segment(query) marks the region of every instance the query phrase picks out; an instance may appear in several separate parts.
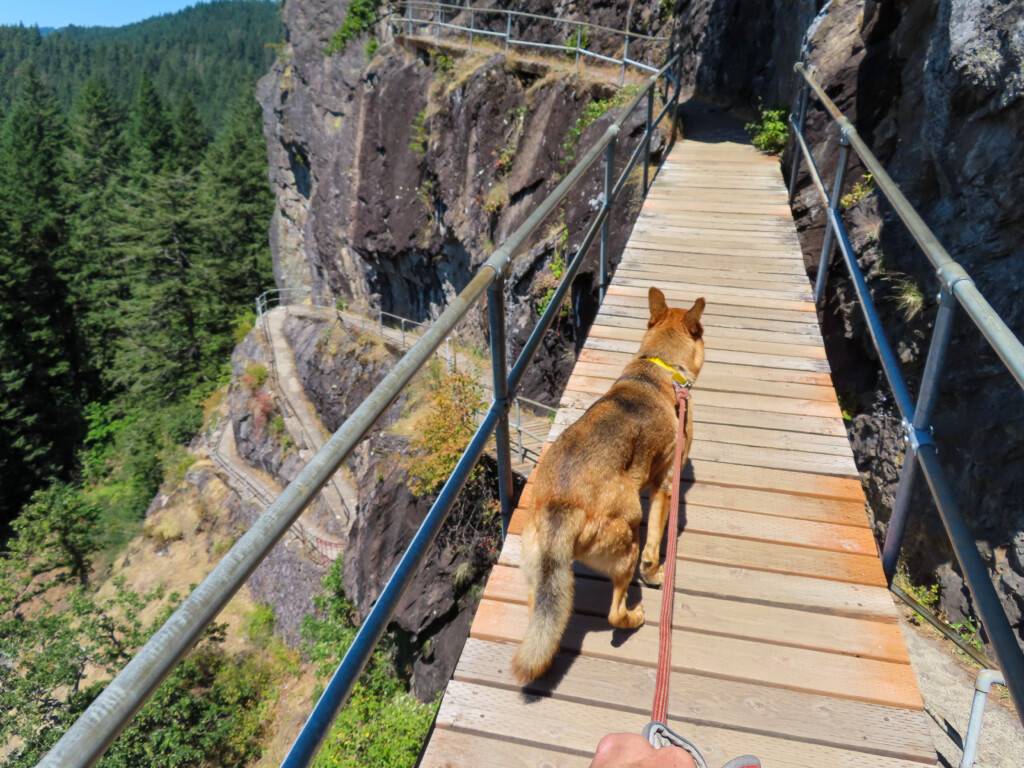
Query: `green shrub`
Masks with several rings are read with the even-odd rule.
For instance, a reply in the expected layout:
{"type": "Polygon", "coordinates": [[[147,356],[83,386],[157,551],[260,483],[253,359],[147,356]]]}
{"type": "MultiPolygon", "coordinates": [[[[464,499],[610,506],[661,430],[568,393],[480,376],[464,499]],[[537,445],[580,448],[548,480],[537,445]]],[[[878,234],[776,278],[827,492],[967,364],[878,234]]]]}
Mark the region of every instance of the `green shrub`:
{"type": "Polygon", "coordinates": [[[379,42],[375,36],[369,39],[366,45],[365,51],[368,59],[372,58],[379,48],[379,42]]]}
{"type": "Polygon", "coordinates": [[[269,373],[267,366],[261,363],[250,363],[245,366],[241,381],[243,386],[248,390],[252,392],[256,392],[262,388],[268,379],[269,373]]]}
{"type": "Polygon", "coordinates": [[[875,184],[871,173],[862,176],[861,180],[855,183],[852,190],[841,198],[840,203],[842,209],[845,210],[857,204],[874,190],[875,184]]]}
{"type": "Polygon", "coordinates": [[[409,143],[409,149],[417,155],[418,159],[422,160],[425,156],[428,143],[429,137],[425,128],[426,110],[421,110],[414,118],[412,126],[412,136],[409,143]]]}
{"type": "MultiPolygon", "coordinates": [[[[565,45],[572,48],[589,49],[590,41],[589,34],[585,28],[581,27],[577,27],[576,31],[567,39],[565,45]]],[[[567,55],[574,58],[576,55],[576,51],[568,51],[567,55]]]]}
{"type": "Polygon", "coordinates": [[[776,109],[766,109],[762,101],[759,105],[759,117],[757,121],[745,124],[745,130],[752,134],[753,145],[759,150],[769,154],[780,154],[785,149],[789,134],[788,117],[789,113],[787,109],[783,107],[776,109]]]}
{"type": "MultiPolygon", "coordinates": [[[[422,704],[409,694],[405,680],[395,665],[394,640],[389,636],[384,636],[328,735],[313,765],[317,768],[384,766],[391,768],[410,768],[415,765],[436,711],[436,704],[422,704]]],[[[313,597],[316,613],[304,618],[302,628],[310,661],[316,666],[318,680],[329,678],[356,635],[355,609],[343,592],[341,581],[342,559],[334,562],[322,581],[324,592],[313,597]]]]}
{"type": "Polygon", "coordinates": [[[379,0],[352,0],[349,5],[342,26],[335,32],[324,54],[331,55],[335,53],[343,53],[349,40],[369,32],[372,28],[377,19],[377,9],[379,5],[379,0]]]}
{"type": "Polygon", "coordinates": [[[593,123],[611,109],[625,104],[639,92],[640,86],[631,85],[621,89],[609,99],[592,101],[585,108],[582,115],[578,118],[570,128],[563,143],[564,155],[561,164],[568,166],[574,162],[578,152],[579,142],[583,132],[593,123]]]}

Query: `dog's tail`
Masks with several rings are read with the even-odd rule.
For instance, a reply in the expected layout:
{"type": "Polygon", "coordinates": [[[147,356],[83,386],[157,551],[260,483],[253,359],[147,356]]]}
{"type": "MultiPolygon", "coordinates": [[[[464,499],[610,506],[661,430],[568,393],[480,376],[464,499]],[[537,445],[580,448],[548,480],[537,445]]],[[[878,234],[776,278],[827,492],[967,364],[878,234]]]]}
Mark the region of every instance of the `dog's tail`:
{"type": "Polygon", "coordinates": [[[572,612],[574,583],[571,542],[551,541],[551,547],[539,547],[535,531],[524,531],[522,560],[521,564],[527,581],[532,607],[525,636],[513,660],[512,669],[514,676],[522,686],[548,671],[572,612]]]}

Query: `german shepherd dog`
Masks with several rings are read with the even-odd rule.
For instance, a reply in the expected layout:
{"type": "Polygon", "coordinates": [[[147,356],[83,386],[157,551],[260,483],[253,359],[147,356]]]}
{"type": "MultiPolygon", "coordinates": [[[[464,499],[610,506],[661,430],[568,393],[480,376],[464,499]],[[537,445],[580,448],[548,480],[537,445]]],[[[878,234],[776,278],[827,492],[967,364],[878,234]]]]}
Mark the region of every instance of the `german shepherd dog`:
{"type": "MultiPolygon", "coordinates": [[[[533,512],[525,522],[522,540],[522,569],[527,582],[530,617],[526,633],[513,662],[513,674],[522,685],[547,672],[569,620],[573,604],[574,579],[571,567],[574,559],[609,576],[614,586],[608,620],[616,628],[636,628],[644,623],[643,605],[626,608],[626,594],[639,554],[639,527],[642,516],[640,493],[649,488],[652,492],[647,536],[639,574],[648,585],[661,585],[660,547],[669,512],[671,477],[679,414],[672,380],[694,381],[704,362],[703,330],[700,320],[706,301],[699,297],[691,309],[668,308],[662,290],[649,288],[650,319],[638,351],[611,388],[554,442],[538,467],[533,512]]],[[[686,411],[684,463],[692,440],[692,408],[686,411]]]]}

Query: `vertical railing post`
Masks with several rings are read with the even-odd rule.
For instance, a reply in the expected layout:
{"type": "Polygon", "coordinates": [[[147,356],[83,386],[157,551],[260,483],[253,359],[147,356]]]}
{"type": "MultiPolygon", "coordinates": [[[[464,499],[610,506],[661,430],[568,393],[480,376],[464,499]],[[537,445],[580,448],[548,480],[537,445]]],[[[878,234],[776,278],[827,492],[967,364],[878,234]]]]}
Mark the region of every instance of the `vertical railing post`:
{"type": "Polygon", "coordinates": [[[509,51],[509,43],[511,35],[511,22],[512,18],[511,13],[506,11],[507,25],[506,23],[505,46],[505,54],[507,58],[509,51]]]}
{"type": "Polygon", "coordinates": [[[576,28],[575,45],[575,67],[578,71],[580,64],[580,47],[582,35],[582,25],[577,24],[576,28]]]}
{"type": "Polygon", "coordinates": [[[472,0],[466,0],[466,5],[470,8],[469,29],[469,51],[472,52],[474,43],[475,11],[471,6],[472,0]]]}
{"type": "MultiPolygon", "coordinates": [[[[798,104],[794,126],[795,133],[802,135],[804,126],[809,93],[809,87],[804,80],[798,99],[798,104]]],[[[793,159],[791,165],[789,188],[788,192],[789,196],[789,201],[792,202],[795,190],[796,176],[798,170],[800,157],[802,152],[799,143],[794,140],[793,151],[793,159]]]]}
{"type": "Polygon", "coordinates": [[[508,414],[509,410],[509,394],[507,374],[505,322],[505,298],[504,293],[505,273],[498,275],[488,290],[491,360],[493,377],[494,399],[500,413],[495,431],[499,494],[502,522],[502,536],[506,536],[513,511],[512,501],[513,495],[508,414]]]}
{"type": "Polygon", "coordinates": [[[519,463],[521,464],[525,461],[522,436],[522,428],[520,402],[518,396],[515,400],[516,418],[517,444],[519,463]]]}
{"type": "Polygon", "coordinates": [[[436,21],[435,22],[435,40],[439,45],[440,39],[440,33],[441,13],[442,9],[438,7],[435,14],[436,21]]]}
{"type": "Polygon", "coordinates": [[[643,189],[643,195],[646,196],[649,189],[649,173],[651,142],[652,135],[654,92],[653,88],[647,92],[647,106],[646,129],[644,139],[644,150],[643,189]]]}
{"type": "Polygon", "coordinates": [[[406,338],[406,323],[405,318],[401,318],[402,347],[407,347],[406,338]]]}
{"type": "Polygon", "coordinates": [[[604,300],[608,270],[608,247],[609,221],[612,203],[611,196],[615,149],[617,137],[613,136],[606,149],[604,183],[604,204],[605,218],[602,224],[600,244],[599,269],[599,296],[601,303],[604,300]]]}
{"type": "Polygon", "coordinates": [[[883,547],[882,558],[883,570],[890,584],[895,573],[906,523],[914,481],[918,467],[917,452],[921,439],[929,435],[938,388],[938,383],[950,337],[957,303],[952,292],[952,286],[944,286],[938,297],[939,305],[932,338],[921,381],[920,389],[911,424],[904,423],[907,445],[898,486],[883,547]]]}
{"type": "Polygon", "coordinates": [[[623,57],[620,81],[620,86],[624,86],[627,66],[626,61],[629,57],[629,40],[628,21],[627,24],[627,29],[625,33],[625,39],[623,57]]]}
{"type": "Polygon", "coordinates": [[[413,28],[414,10],[411,5],[407,4],[406,7],[406,11],[408,34],[411,37],[413,34],[413,28]]]}
{"type": "MultiPolygon", "coordinates": [[[[836,237],[832,227],[831,217],[827,217],[826,228],[818,272],[815,283],[814,296],[815,303],[820,306],[824,291],[830,261],[836,237]]],[[[850,143],[845,131],[841,133],[840,151],[832,195],[828,206],[835,211],[839,209],[844,179],[850,151],[850,143]]]]}

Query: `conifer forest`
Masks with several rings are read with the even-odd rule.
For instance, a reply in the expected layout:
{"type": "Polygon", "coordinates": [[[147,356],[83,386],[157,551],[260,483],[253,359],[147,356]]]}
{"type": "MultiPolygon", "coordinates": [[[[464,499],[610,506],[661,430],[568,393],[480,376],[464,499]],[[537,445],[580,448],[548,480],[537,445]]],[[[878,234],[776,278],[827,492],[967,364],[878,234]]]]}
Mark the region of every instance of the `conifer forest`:
{"type": "MultiPolygon", "coordinates": [[[[230,350],[252,325],[252,299],[272,283],[266,231],[273,204],[255,86],[283,35],[278,3],[235,0],[203,4],[122,28],[69,28],[43,33],[38,28],[0,27],[0,434],[0,712],[0,764],[32,766],[140,645],[168,608],[151,620],[146,605],[172,606],[180,597],[122,589],[103,596],[93,586],[97,562],[110,559],[138,532],[147,506],[164,479],[188,464],[184,447],[201,425],[204,399],[227,381],[230,350]]],[[[223,628],[214,627],[100,764],[105,765],[242,765],[254,756],[267,709],[261,703],[269,668],[259,659],[230,659],[222,647],[223,628]]]]}

